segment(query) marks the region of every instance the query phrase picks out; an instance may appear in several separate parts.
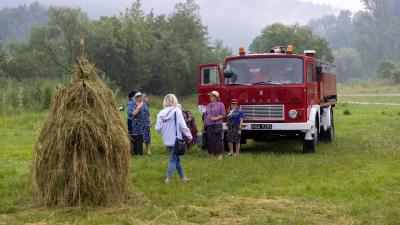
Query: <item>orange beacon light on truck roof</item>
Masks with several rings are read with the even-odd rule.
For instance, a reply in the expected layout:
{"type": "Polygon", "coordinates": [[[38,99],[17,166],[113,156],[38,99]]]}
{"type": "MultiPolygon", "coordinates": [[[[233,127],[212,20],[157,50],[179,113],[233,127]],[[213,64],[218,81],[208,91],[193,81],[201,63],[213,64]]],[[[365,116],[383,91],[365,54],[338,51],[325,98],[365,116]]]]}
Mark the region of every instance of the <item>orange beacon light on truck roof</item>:
{"type": "Polygon", "coordinates": [[[239,55],[241,56],[246,54],[245,49],[244,47],[240,47],[239,50],[239,55]]]}
{"type": "Polygon", "coordinates": [[[287,48],[287,53],[293,53],[294,47],[293,49],[293,45],[288,45],[287,48]]]}

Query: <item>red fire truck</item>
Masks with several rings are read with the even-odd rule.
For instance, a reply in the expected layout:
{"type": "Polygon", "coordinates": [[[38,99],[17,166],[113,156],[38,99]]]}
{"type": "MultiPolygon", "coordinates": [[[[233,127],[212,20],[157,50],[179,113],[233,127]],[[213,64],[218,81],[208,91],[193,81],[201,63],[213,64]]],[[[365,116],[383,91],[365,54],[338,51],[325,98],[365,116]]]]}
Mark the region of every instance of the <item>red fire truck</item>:
{"type": "MultiPolygon", "coordinates": [[[[303,141],[303,153],[311,153],[315,152],[318,141],[323,138],[332,143],[335,136],[333,114],[333,108],[337,101],[336,80],[335,67],[329,63],[325,63],[316,59],[314,50],[306,50],[303,55],[293,54],[293,46],[273,48],[270,53],[252,54],[246,54],[242,47],[239,52],[239,56],[226,57],[223,64],[208,64],[199,66],[198,85],[198,102],[200,114],[204,113],[205,107],[209,102],[208,93],[216,89],[220,94],[220,100],[228,110],[231,99],[237,99],[244,114],[244,121],[242,129],[242,143],[249,139],[257,141],[267,141],[279,138],[295,138],[303,141]]],[[[224,123],[225,131],[228,126],[224,123]]]]}

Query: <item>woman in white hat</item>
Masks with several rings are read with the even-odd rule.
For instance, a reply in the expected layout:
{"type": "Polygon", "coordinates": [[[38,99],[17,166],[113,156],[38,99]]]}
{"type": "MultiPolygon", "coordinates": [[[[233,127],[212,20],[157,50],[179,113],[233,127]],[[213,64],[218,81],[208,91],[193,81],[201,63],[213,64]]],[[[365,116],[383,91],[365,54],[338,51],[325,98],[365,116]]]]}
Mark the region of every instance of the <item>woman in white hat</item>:
{"type": "Polygon", "coordinates": [[[215,156],[219,159],[222,159],[222,147],[223,149],[222,141],[223,125],[223,120],[225,116],[225,107],[223,103],[219,101],[219,94],[216,90],[209,93],[210,99],[210,103],[206,106],[206,110],[204,116],[204,120],[205,130],[207,134],[207,146],[209,154],[213,154],[215,156]]]}
{"type": "Polygon", "coordinates": [[[142,143],[143,141],[146,145],[147,154],[149,155],[151,154],[150,145],[151,140],[151,136],[149,132],[147,132],[150,128],[151,124],[151,120],[149,111],[147,105],[143,101],[141,92],[137,92],[134,96],[134,102],[131,108],[133,110],[127,112],[133,114],[132,121],[132,134],[134,138],[135,142],[134,153],[139,155],[143,155],[143,148],[142,143]]]}

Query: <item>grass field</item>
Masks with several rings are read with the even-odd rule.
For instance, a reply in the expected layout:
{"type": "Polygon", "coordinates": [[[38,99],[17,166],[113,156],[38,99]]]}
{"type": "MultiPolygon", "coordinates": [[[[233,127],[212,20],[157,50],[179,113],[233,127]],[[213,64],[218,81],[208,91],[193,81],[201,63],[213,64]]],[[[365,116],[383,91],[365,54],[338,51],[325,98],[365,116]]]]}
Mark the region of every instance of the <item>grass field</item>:
{"type": "MultiPolygon", "coordinates": [[[[244,146],[242,154],[238,157],[226,157],[221,161],[216,160],[201,150],[194,149],[182,158],[184,170],[191,181],[185,184],[180,182],[176,177],[170,185],[163,184],[168,162],[168,154],[162,145],[160,135],[153,133],[153,156],[131,157],[131,198],[124,204],[106,208],[82,207],[45,207],[29,188],[29,177],[32,153],[39,132],[47,113],[24,113],[0,117],[0,224],[140,224],[333,224],[400,224],[400,107],[390,106],[358,105],[343,104],[335,107],[336,139],[332,144],[320,143],[315,154],[301,154],[301,143],[281,141],[270,143],[251,143],[244,146]]],[[[183,101],[183,105],[197,112],[193,99],[183,101]]],[[[161,100],[152,101],[152,116],[155,117],[161,100]]]]}

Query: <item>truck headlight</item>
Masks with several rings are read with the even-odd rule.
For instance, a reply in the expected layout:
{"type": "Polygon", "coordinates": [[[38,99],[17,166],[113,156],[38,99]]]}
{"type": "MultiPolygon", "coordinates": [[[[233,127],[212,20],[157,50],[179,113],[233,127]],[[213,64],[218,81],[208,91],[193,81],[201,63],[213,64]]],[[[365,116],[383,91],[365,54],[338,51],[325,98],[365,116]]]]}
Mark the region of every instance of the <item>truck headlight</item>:
{"type": "Polygon", "coordinates": [[[289,118],[294,119],[296,119],[298,116],[298,111],[293,109],[294,110],[290,110],[288,114],[289,116],[289,118]]]}

